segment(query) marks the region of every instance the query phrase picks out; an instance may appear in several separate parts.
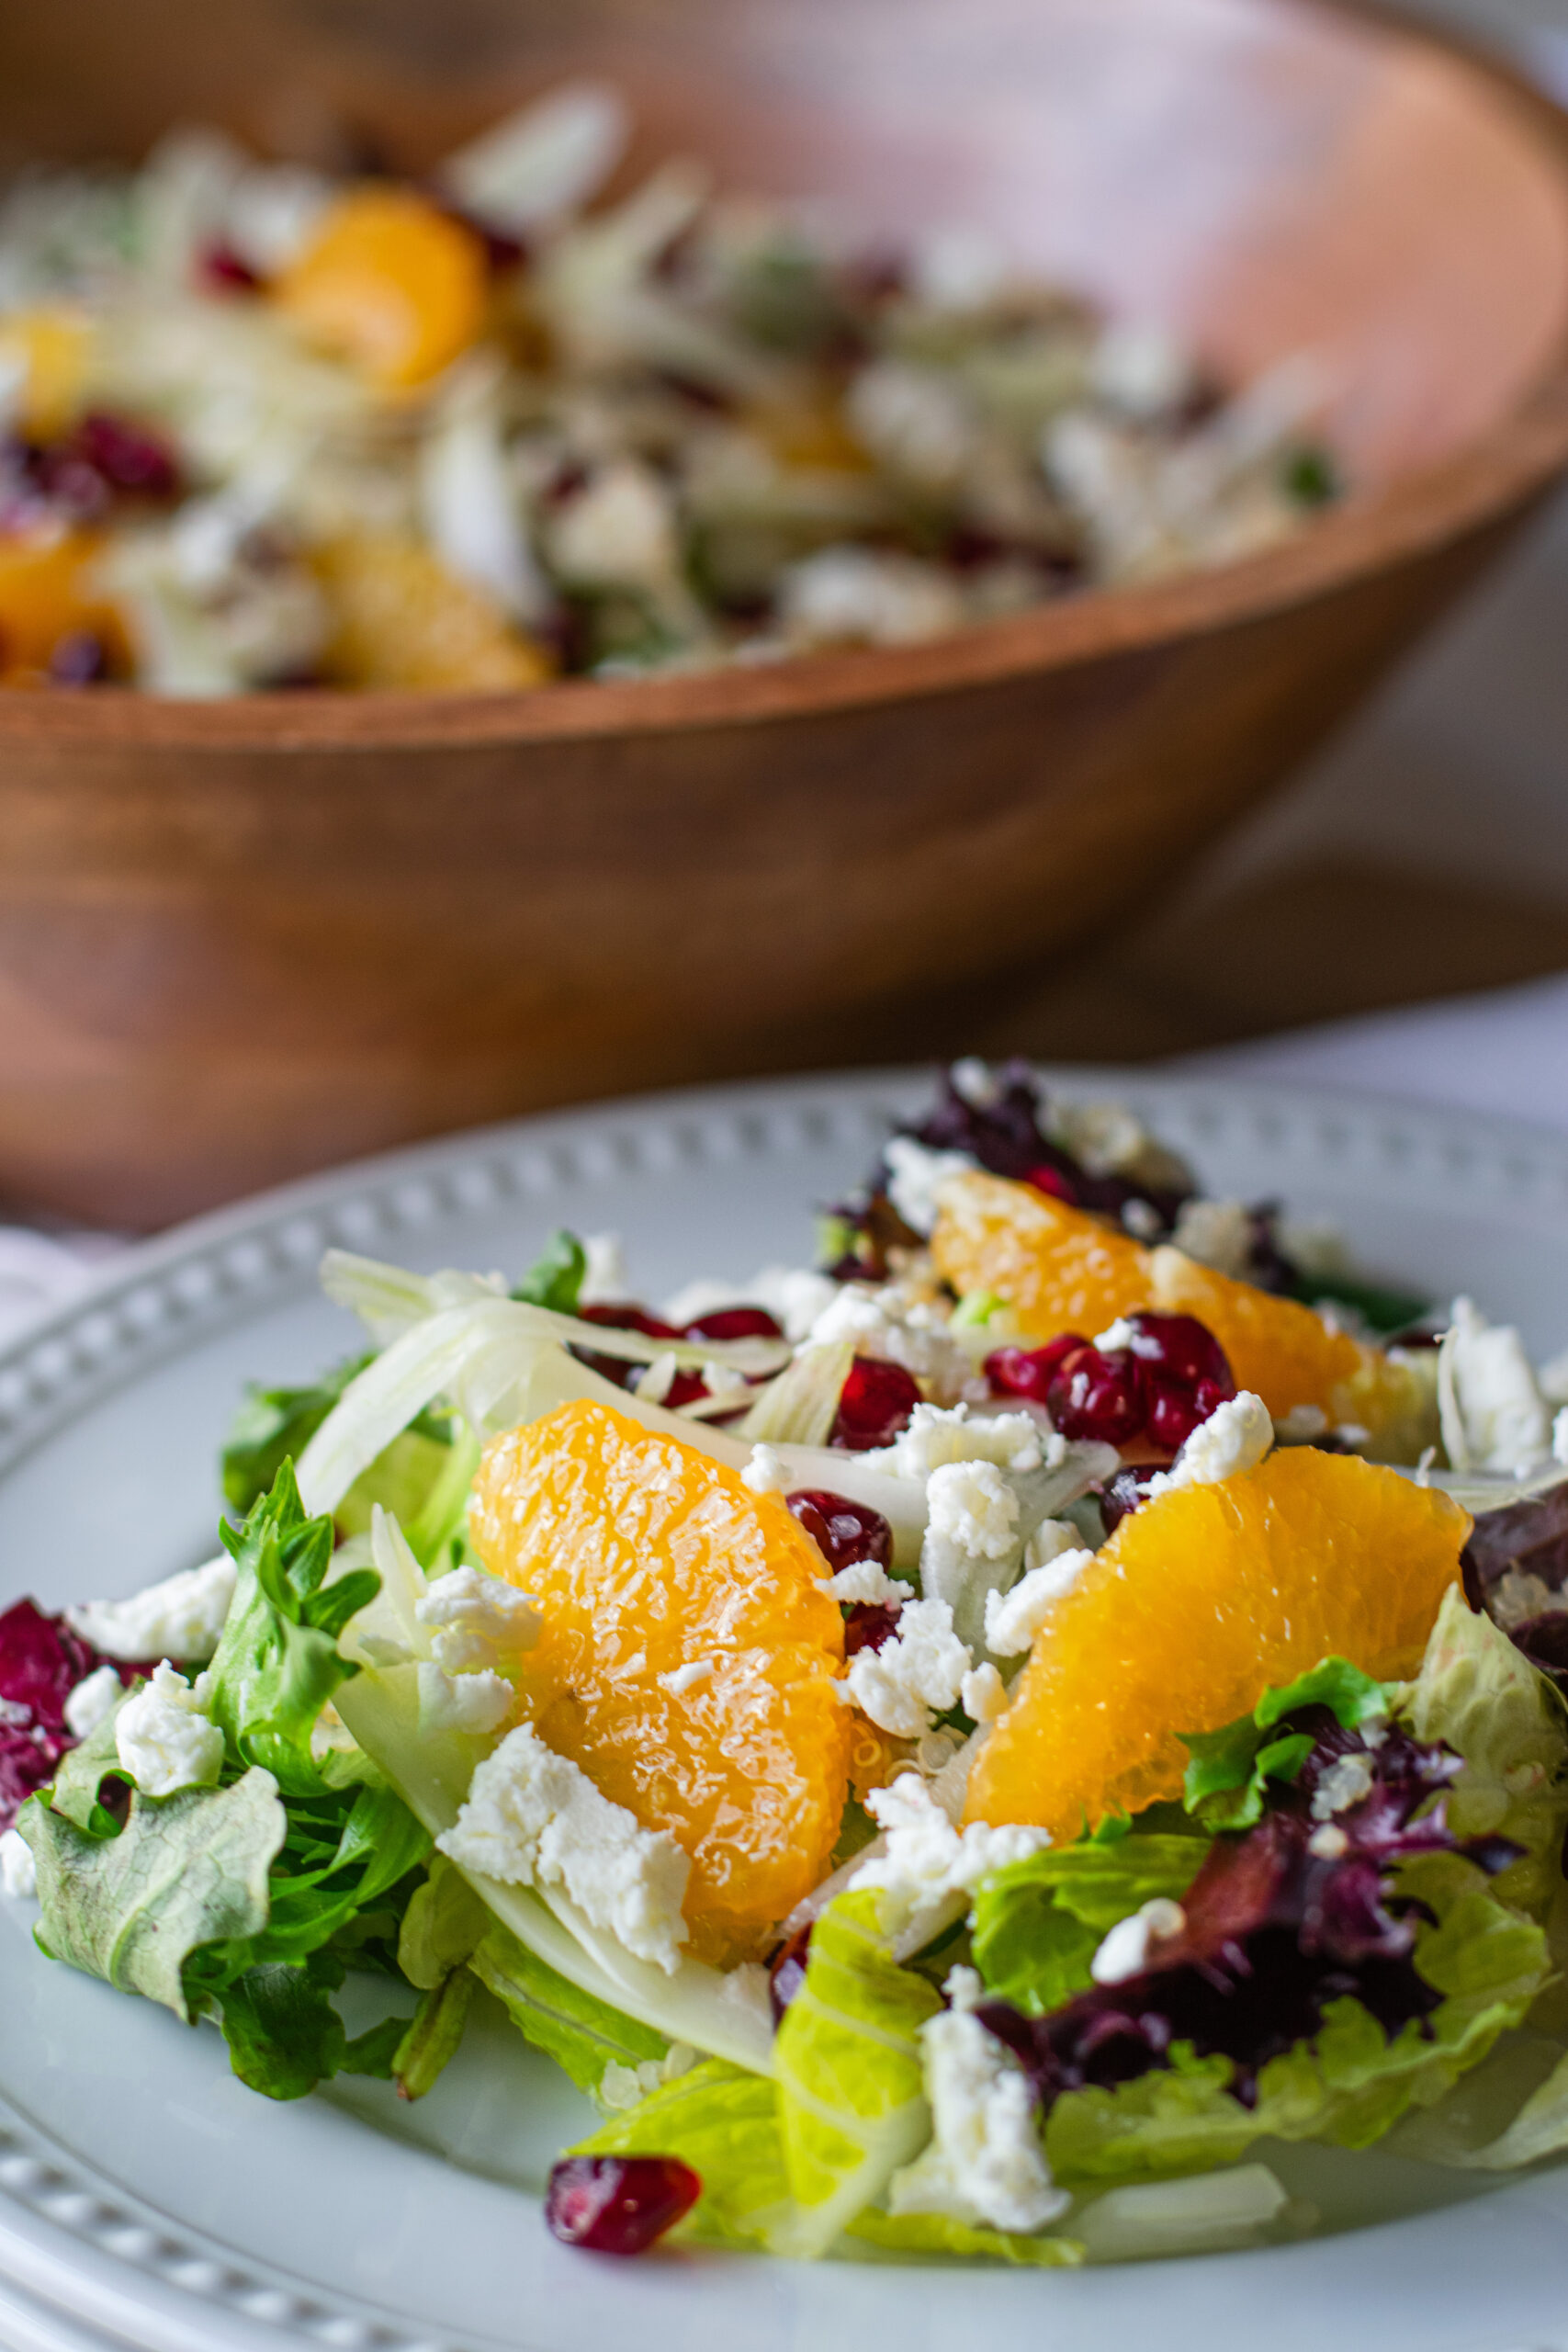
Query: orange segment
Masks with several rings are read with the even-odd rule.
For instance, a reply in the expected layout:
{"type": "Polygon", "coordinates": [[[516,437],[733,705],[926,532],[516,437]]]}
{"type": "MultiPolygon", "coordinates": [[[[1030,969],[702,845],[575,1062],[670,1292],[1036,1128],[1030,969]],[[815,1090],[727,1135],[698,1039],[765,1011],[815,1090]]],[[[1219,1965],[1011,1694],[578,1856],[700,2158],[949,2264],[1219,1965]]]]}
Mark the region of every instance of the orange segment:
{"type": "Polygon", "coordinates": [[[1099,1217],[1067,1206],[1030,1186],[977,1172],[953,1178],[942,1187],[940,1215],[930,1246],[939,1272],[960,1294],[988,1289],[1015,1307],[1022,1335],[1043,1340],[1074,1329],[1091,1339],[1118,1317],[1151,1306],[1148,1250],[1099,1217]]]}
{"type": "Polygon", "coordinates": [[[124,628],[118,613],[95,588],[92,569],[103,545],[97,534],[70,529],[0,536],[0,681],[11,685],[42,680],[58,642],[77,631],[91,632],[104,643],[117,667],[125,668],[129,658],[124,628]]]}
{"type": "Polygon", "coordinates": [[[1260,1396],[1276,1419],[1303,1405],[1316,1406],[1335,1423],[1355,1421],[1376,1432],[1395,1430],[1417,1412],[1410,1377],[1379,1351],[1331,1329],[1314,1310],[1209,1269],[1172,1247],[1147,1250],[1099,1217],[1018,1183],[975,1172],[944,1184],[931,1250],[940,1272],[961,1293],[988,1289],[1014,1307],[1023,1336],[1042,1340],[1071,1329],[1091,1338],[1118,1317],[1145,1308],[1191,1315],[1206,1325],[1224,1349],[1238,1385],[1260,1396]]]}
{"type": "Polygon", "coordinates": [[[65,307],[41,306],[0,316],[0,373],[8,374],[14,367],[20,371],[19,422],[29,437],[45,443],[63,434],[77,418],[86,384],[93,341],[92,324],[85,313],[65,307]]]}
{"type": "Polygon", "coordinates": [[[778,1495],[753,1496],[737,1472],[600,1404],[571,1403],[491,1442],[476,1480],[469,1532],[485,1566],[537,1597],[546,1624],[538,1646],[522,1660],[525,1694],[541,1737],[581,1766],[605,1795],[676,1839],[694,1864],[685,1909],[694,1955],[716,1961],[758,1952],[773,1928],[826,1873],[845,1804],[852,1717],[835,1692],[843,1656],[842,1617],[823,1586],[824,1560],[778,1495]]]}
{"type": "Polygon", "coordinates": [[[311,339],[346,356],[389,390],[413,387],[437,374],[477,338],[485,314],[487,258],[479,237],[409,188],[367,187],[351,190],[331,205],[312,240],[276,282],[280,305],[311,339]]]}
{"type": "Polygon", "coordinates": [[[323,664],[333,682],[352,687],[420,691],[523,691],[547,683],[552,672],[545,655],[485,595],[451,574],[422,541],[398,533],[345,533],[316,548],[311,562],[331,606],[333,627],[323,664]]]}
{"type": "Polygon", "coordinates": [[[1168,1490],[1126,1518],[1042,1628],[1010,1704],[978,1757],[968,1787],[970,1819],[1041,1824],[1062,1844],[1107,1815],[1180,1796],[1187,1757],[1177,1734],[1218,1729],[1254,1707],[1266,1688],[1291,1680],[1330,1655],[1341,1655],[1382,1679],[1414,1673],[1446,1589],[1460,1580],[1460,1553],[1472,1522],[1452,1498],[1354,1458],[1303,1448],[1274,1453],[1252,1471],[1216,1485],[1168,1490]]]}

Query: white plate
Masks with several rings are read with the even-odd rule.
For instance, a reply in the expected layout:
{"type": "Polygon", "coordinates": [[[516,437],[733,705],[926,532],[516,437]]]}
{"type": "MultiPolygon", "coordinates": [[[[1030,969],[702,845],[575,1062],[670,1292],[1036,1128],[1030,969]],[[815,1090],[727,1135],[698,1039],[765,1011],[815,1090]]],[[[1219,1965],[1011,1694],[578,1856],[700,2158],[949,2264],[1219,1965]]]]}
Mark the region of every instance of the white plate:
{"type": "MultiPolygon", "coordinates": [[[[855,2352],[874,2339],[909,2352],[1018,2351],[1303,2352],[1540,2352],[1568,2346],[1568,2169],[1492,2187],[1414,2165],[1320,2150],[1286,2152],[1278,2167],[1339,2227],[1337,2235],[1266,2251],[1065,2275],[674,2256],[630,2264],[572,2254],[547,2240],[532,2191],[588,2109],[508,2029],[477,2032],[428,2100],[406,2110],[378,2084],[276,2107],[235,2083],[218,2038],[38,1957],[28,1941],[31,1905],[0,1904],[0,2342],[24,2352],[278,2352],[282,2345],[428,2352],[855,2352]]],[[[215,1452],[245,1378],[303,1378],[355,1343],[350,1324],[313,1292],[314,1265],[329,1243],[433,1266],[523,1267],[556,1223],[624,1233],[638,1291],[656,1299],[694,1272],[745,1276],[766,1259],[807,1260],[810,1213],[862,1176],[889,1120],[927,1098],[924,1078],[895,1073],[692,1093],[539,1120],[421,1148],[278,1193],[152,1244],[0,1363],[0,1589],[46,1604],[134,1587],[209,1553],[217,1510],[215,1452]]],[[[1543,1353],[1568,1343],[1568,1140],[1464,1117],[1260,1088],[1134,1078],[1111,1080],[1223,1193],[1272,1196],[1341,1223],[1368,1268],[1438,1293],[1462,1284],[1543,1353]]]]}

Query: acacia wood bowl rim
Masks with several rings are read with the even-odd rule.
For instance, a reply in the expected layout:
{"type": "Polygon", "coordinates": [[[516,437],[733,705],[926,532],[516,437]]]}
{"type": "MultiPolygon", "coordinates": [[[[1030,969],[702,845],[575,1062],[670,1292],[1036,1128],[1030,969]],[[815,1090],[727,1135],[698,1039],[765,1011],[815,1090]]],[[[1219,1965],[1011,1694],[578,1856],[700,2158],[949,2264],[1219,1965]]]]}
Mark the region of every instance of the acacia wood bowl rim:
{"type": "MultiPolygon", "coordinates": [[[[440,694],[325,688],[285,689],[202,700],[162,696],[133,688],[0,693],[0,742],[80,749],[130,745],[279,753],[339,750],[379,752],[666,734],[807,718],[1024,680],[1114,655],[1150,650],[1267,619],[1424,558],[1528,504],[1568,466],[1568,335],[1563,336],[1525,396],[1467,449],[1380,490],[1351,494],[1268,553],[1142,586],[1092,589],[907,646],[790,655],[775,662],[629,680],[570,679],[525,691],[440,694]]],[[[1305,0],[1318,13],[1348,17],[1446,56],[1483,83],[1556,154],[1568,207],[1568,109],[1480,40],[1420,23],[1379,0],[1305,0]]]]}

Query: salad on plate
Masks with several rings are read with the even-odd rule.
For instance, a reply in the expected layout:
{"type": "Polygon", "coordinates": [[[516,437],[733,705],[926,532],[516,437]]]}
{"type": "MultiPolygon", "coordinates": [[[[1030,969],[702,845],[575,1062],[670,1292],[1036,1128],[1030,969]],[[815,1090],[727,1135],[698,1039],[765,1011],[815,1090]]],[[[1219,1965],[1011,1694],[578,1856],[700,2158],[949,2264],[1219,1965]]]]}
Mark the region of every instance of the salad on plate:
{"type": "Polygon", "coordinates": [[[172,130],[137,170],[33,170],[0,192],[0,685],[122,684],[191,697],[283,687],[525,691],[559,675],[634,676],[850,646],[911,643],[1088,586],[1149,580],[1250,556],[1297,532],[1339,487],[1317,423],[1327,388],[1307,355],[1228,391],[1158,322],[1113,320],[962,229],[886,243],[829,205],[718,191],[706,167],[679,156],[632,177],[628,108],[612,86],[573,83],[494,125],[416,182],[367,155],[333,171],[255,157],[213,129],[172,130]]]}
{"type": "Polygon", "coordinates": [[[890,1136],[864,1192],[824,1216],[820,1265],[693,1283],[655,1312],[630,1297],[617,1244],[559,1232],[526,1273],[415,1272],[333,1251],[321,1278],[369,1343],[307,1387],[254,1389],[224,1449],[222,1552],[136,1595],[0,1613],[0,1881],[49,1957],[221,2031],[236,2075],[275,2099],[355,2073],[425,2096],[486,2003],[594,2102],[600,2120],[552,2169],[545,2220],[569,2244],[626,2256],[667,2238],[802,2258],[953,2258],[1046,2267],[1258,2243],[1314,2225],[1274,2169],[1282,2145],[1309,2141],[1495,2174],[1568,2148],[1568,2012],[1562,1996],[1568,1767],[1568,1363],[1540,1366],[1467,1298],[1438,1313],[1351,1270],[1332,1237],[1263,1205],[1212,1199],[1124,1107],[1047,1101],[1025,1066],[954,1065],[930,1115],[890,1136]]]}

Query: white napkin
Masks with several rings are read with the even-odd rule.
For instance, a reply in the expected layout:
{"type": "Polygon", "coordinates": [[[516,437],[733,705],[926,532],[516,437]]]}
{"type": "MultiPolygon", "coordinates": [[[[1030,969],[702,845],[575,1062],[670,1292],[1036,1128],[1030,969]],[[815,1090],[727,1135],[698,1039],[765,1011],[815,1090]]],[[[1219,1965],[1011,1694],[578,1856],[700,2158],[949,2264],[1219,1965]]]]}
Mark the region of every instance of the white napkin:
{"type": "Polygon", "coordinates": [[[1568,1128],[1568,975],[1540,982],[1408,1011],[1362,1017],[1182,1057],[1166,1066],[1185,1073],[1303,1081],[1517,1116],[1545,1125],[1568,1128]]]}

